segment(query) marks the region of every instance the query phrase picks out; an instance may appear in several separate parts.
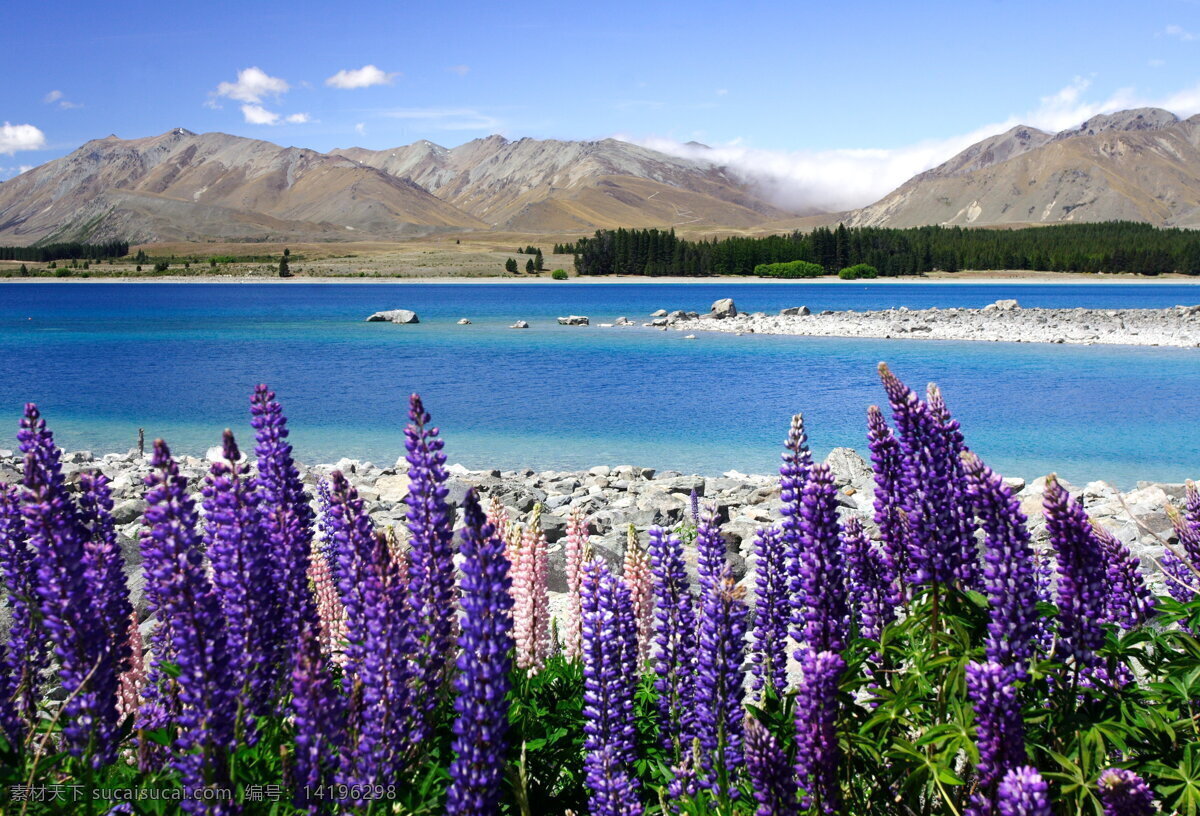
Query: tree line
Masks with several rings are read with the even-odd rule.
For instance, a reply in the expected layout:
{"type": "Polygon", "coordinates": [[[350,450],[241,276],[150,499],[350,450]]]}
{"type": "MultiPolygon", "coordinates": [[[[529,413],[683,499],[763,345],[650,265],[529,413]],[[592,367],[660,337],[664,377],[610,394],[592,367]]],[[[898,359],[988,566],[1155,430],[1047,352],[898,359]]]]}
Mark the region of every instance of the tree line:
{"type": "Polygon", "coordinates": [[[870,227],[820,227],[808,233],[797,231],[787,235],[691,240],[676,237],[674,230],[642,229],[602,230],[573,244],[555,244],[555,252],[572,254],[579,275],[755,275],[757,267],[801,261],[820,266],[827,275],[862,264],[875,268],[880,276],[917,275],[932,271],[1024,269],[1071,272],[1123,272],[1150,275],[1170,273],[1200,274],[1200,231],[1171,228],[1164,229],[1136,222],[1105,222],[1090,224],[1067,224],[1015,229],[992,229],[931,226],[901,229],[870,227]]]}
{"type": "Polygon", "coordinates": [[[41,262],[47,262],[68,259],[84,259],[93,260],[125,257],[129,251],[129,242],[114,240],[96,244],[73,242],[56,243],[37,246],[0,246],[0,260],[11,260],[41,262]]]}

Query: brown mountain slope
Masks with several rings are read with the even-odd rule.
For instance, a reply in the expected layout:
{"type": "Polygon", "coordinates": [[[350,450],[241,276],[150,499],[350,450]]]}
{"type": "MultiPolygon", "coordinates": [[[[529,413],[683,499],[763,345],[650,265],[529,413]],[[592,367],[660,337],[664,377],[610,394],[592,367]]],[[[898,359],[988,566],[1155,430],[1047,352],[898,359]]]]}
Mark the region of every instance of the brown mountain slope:
{"type": "Polygon", "coordinates": [[[846,215],[847,225],[904,227],[937,224],[972,226],[1135,220],[1162,226],[1200,227],[1200,115],[1181,121],[1169,112],[1156,109],[1139,109],[1095,117],[1082,125],[1052,136],[1032,128],[1018,128],[974,145],[938,167],[918,175],[876,203],[846,215]]]}
{"type": "Polygon", "coordinates": [[[332,152],[415,182],[442,199],[498,228],[533,231],[625,226],[658,226],[692,224],[741,227],[789,215],[758,197],[717,165],[672,157],[629,143],[611,139],[588,142],[524,139],[512,141],[492,136],[449,149],[424,141],[390,150],[376,151],[352,148],[332,152]]]}
{"type": "Polygon", "coordinates": [[[65,157],[40,166],[0,186],[0,239],[22,243],[49,240],[124,238],[133,241],[236,239],[402,237],[435,229],[483,227],[483,223],[410,182],[340,157],[217,133],[197,135],[178,128],[160,136],[130,140],[113,137],[92,141],[65,157]]]}

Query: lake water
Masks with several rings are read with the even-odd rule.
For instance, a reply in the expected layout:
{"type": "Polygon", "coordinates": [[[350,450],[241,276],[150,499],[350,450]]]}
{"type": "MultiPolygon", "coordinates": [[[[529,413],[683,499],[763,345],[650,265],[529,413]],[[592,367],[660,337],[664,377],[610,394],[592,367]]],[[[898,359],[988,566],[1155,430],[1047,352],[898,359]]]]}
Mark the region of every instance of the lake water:
{"type": "Polygon", "coordinates": [[[628,464],[703,473],[774,471],[791,413],[804,412],[816,454],[844,444],[865,453],[865,409],[884,399],[874,368],[883,359],[914,388],[938,381],[971,446],[1001,472],[1029,478],[1053,471],[1077,483],[1100,477],[1127,488],[1138,480],[1174,481],[1200,476],[1200,349],[742,336],[701,333],[691,342],[675,331],[558,327],[554,316],[585,313],[597,324],[624,315],[640,320],[657,308],[705,311],[719,297],[733,297],[743,312],[806,304],[813,309],[981,306],[1003,297],[1017,297],[1024,306],[1159,307],[1200,302],[1200,288],[1185,285],[759,284],[723,282],[688,284],[8,284],[0,285],[0,420],[6,427],[0,447],[13,447],[22,403],[37,401],[63,447],[100,452],[129,449],[143,427],[148,440],[161,435],[178,451],[202,454],[230,426],[249,445],[248,398],[255,383],[268,382],[290,416],[298,459],[326,463],[345,456],[389,464],[401,455],[408,394],[419,391],[447,441],[448,459],[472,467],[563,469],[628,464]],[[420,325],[367,324],[364,316],[386,308],[412,308],[422,316],[420,325]],[[506,328],[516,318],[531,321],[526,332],[506,328]]]}

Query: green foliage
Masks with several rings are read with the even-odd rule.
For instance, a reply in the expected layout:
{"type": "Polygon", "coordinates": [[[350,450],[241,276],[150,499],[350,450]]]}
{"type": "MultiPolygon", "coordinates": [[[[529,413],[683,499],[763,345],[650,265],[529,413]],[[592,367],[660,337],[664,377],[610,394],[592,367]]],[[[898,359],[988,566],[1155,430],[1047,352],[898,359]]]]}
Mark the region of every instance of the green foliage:
{"type": "Polygon", "coordinates": [[[867,264],[857,264],[853,266],[841,269],[838,274],[839,278],[844,280],[871,279],[878,277],[878,270],[874,267],[867,264]]]}
{"type": "Polygon", "coordinates": [[[784,263],[762,264],[755,267],[754,274],[759,277],[796,278],[816,278],[827,274],[825,269],[817,264],[806,261],[798,260],[784,263]]]}
{"type": "Polygon", "coordinates": [[[551,279],[560,281],[568,279],[568,274],[565,270],[561,269],[555,269],[551,274],[551,279]]]}
{"type": "Polygon", "coordinates": [[[123,257],[128,254],[129,244],[125,241],[110,241],[97,244],[91,244],[76,242],[64,242],[24,247],[0,246],[0,260],[15,260],[43,262],[71,259],[83,259],[94,260],[123,257]]]}
{"type": "Polygon", "coordinates": [[[507,273],[514,274],[518,272],[518,265],[516,260],[512,258],[506,259],[505,269],[507,273]]]}

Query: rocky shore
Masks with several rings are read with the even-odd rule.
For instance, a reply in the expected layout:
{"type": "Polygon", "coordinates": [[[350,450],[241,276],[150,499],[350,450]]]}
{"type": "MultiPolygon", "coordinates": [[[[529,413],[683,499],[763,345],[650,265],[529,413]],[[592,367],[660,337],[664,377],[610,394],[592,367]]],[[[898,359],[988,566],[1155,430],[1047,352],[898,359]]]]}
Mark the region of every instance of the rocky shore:
{"type": "Polygon", "coordinates": [[[738,312],[730,299],[717,300],[708,314],[679,311],[656,313],[647,326],[685,331],[710,331],[805,336],[926,339],[1069,344],[1109,344],[1188,347],[1200,347],[1200,306],[1178,306],[1166,309],[1062,309],[1022,308],[1016,300],[1000,300],[981,309],[958,308],[911,310],[905,307],[874,311],[812,311],[804,306],[783,309],[780,314],[738,312]]]}
{"type": "MultiPolygon", "coordinates": [[[[644,544],[646,528],[690,523],[692,491],[704,502],[716,502],[736,578],[746,580],[751,570],[754,531],[779,520],[781,503],[777,476],[744,474],[733,471],[714,477],[628,466],[598,466],[586,471],[473,471],[451,464],[448,501],[458,508],[469,488],[476,487],[486,502],[495,496],[516,522],[524,523],[536,505],[541,505],[540,522],[550,545],[550,590],[560,594],[565,588],[563,546],[568,514],[577,507],[589,515],[593,551],[615,565],[620,564],[631,524],[644,544]]],[[[1174,539],[1166,505],[1181,506],[1185,485],[1140,483],[1136,489],[1123,493],[1102,481],[1080,486],[1064,484],[1073,495],[1081,495],[1088,513],[1130,547],[1149,575],[1158,576],[1163,543],[1174,539]]],[[[134,452],[95,457],[86,450],[64,453],[64,471],[71,482],[80,472],[99,469],[112,480],[115,519],[135,599],[140,602],[142,580],[137,539],[145,506],[143,480],[149,472],[149,459],[134,452]]],[[[404,459],[390,466],[344,459],[336,463],[299,467],[310,488],[334,470],[341,470],[357,488],[378,528],[391,528],[403,539],[408,481],[404,459]]],[[[873,534],[873,477],[868,463],[850,448],[836,448],[825,459],[835,475],[842,513],[859,516],[873,534]]],[[[1041,511],[1044,477],[1027,483],[1011,478],[1029,520],[1035,546],[1047,546],[1041,511]]],[[[197,497],[211,462],[186,455],[180,459],[181,470],[197,497]]],[[[16,483],[20,480],[21,460],[13,451],[0,451],[0,482],[16,483]]]]}

